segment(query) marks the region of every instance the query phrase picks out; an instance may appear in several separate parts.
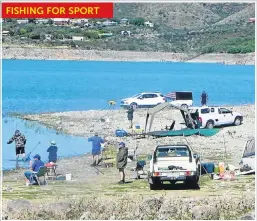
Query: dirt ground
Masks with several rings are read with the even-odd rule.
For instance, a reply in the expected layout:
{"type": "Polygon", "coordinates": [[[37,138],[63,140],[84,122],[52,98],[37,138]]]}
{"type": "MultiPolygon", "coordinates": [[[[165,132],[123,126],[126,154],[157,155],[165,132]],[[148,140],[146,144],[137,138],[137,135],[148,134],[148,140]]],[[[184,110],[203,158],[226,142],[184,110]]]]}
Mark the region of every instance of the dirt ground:
{"type": "MultiPolygon", "coordinates": [[[[13,219],[187,219],[240,219],[241,215],[253,210],[255,206],[255,175],[239,175],[235,181],[212,180],[206,175],[200,177],[199,188],[187,189],[184,184],[165,185],[163,189],[154,191],[150,190],[145,175],[140,179],[135,179],[135,172],[131,171],[135,166],[135,161],[129,162],[126,171],[127,183],[123,185],[117,184],[119,177],[118,170],[114,167],[96,169],[90,167],[91,155],[85,155],[78,157],[68,158],[59,160],[57,170],[60,179],[68,173],[72,173],[72,181],[60,180],[50,180],[47,185],[26,187],[22,169],[4,172],[2,189],[3,197],[3,212],[4,218],[13,219]]],[[[186,142],[182,137],[155,139],[150,138],[144,139],[137,139],[129,137],[123,138],[118,138],[113,135],[115,130],[123,121],[124,129],[128,130],[128,124],[124,125],[125,111],[93,111],[58,113],[25,116],[26,119],[34,120],[68,133],[79,136],[88,136],[97,131],[108,140],[111,146],[123,140],[131,150],[138,146],[138,153],[141,158],[147,160],[147,156],[158,144],[186,142]],[[103,124],[99,118],[110,118],[110,124],[103,124]],[[103,132],[98,128],[104,128],[103,132]]],[[[244,113],[244,120],[242,125],[222,128],[219,133],[212,137],[191,136],[186,139],[196,151],[201,153],[202,162],[211,161],[216,163],[222,161],[238,166],[245,141],[249,138],[254,136],[255,113],[253,104],[248,106],[232,107],[236,111],[244,113]],[[227,153],[224,152],[224,137],[227,153]]],[[[167,124],[167,121],[176,118],[178,130],[180,126],[180,119],[178,114],[172,111],[172,114],[167,111],[158,116],[155,121],[155,129],[159,129],[167,124]]],[[[142,125],[145,119],[145,113],[142,109],[135,112],[135,121],[142,125]]],[[[110,154],[108,162],[114,162],[115,152],[110,154]]]]}

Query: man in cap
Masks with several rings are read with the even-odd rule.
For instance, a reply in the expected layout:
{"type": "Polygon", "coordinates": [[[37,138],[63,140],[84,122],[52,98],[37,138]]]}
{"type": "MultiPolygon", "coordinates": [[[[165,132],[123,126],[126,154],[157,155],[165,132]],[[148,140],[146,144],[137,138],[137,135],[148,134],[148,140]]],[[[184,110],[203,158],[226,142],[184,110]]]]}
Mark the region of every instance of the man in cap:
{"type": "Polygon", "coordinates": [[[101,144],[104,144],[104,140],[100,137],[99,137],[97,132],[95,132],[94,136],[90,137],[88,140],[88,142],[92,142],[92,158],[93,164],[92,162],[91,166],[97,166],[99,163],[99,156],[101,153],[101,144]]]}
{"type": "Polygon", "coordinates": [[[51,141],[50,146],[47,150],[48,153],[49,151],[48,160],[49,164],[51,162],[56,163],[57,159],[57,153],[58,149],[56,145],[56,142],[55,141],[51,141]]]}
{"type": "Polygon", "coordinates": [[[26,139],[24,135],[19,132],[21,131],[17,130],[16,130],[14,135],[12,137],[7,143],[7,144],[11,144],[14,140],[15,141],[16,151],[16,159],[18,159],[20,154],[24,157],[22,158],[25,159],[25,149],[26,139]]]}
{"type": "Polygon", "coordinates": [[[125,182],[125,173],[124,171],[127,164],[128,152],[128,148],[126,147],[124,142],[120,142],[119,144],[119,148],[116,159],[117,163],[117,169],[119,170],[120,176],[120,182],[119,180],[118,184],[124,184],[125,182]]]}
{"type": "Polygon", "coordinates": [[[207,105],[208,97],[207,93],[204,91],[203,91],[201,95],[201,104],[202,106],[207,105]]]}
{"type": "MultiPolygon", "coordinates": [[[[34,159],[33,165],[31,161],[30,163],[30,169],[34,172],[38,172],[40,168],[40,167],[44,166],[44,164],[41,160],[41,158],[39,154],[37,154],[33,157],[34,159]]],[[[26,184],[27,186],[33,184],[37,183],[36,182],[36,180],[34,178],[34,174],[30,171],[26,171],[24,174],[26,178],[26,184]]]]}

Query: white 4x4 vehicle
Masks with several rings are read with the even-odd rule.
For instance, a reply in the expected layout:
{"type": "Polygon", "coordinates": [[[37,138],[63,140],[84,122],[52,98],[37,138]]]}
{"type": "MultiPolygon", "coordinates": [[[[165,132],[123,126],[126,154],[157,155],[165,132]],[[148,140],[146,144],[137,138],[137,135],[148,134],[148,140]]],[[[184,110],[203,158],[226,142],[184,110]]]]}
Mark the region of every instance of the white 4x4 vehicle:
{"type": "Polygon", "coordinates": [[[150,169],[148,173],[148,180],[151,190],[157,189],[164,181],[168,181],[172,184],[174,184],[178,181],[184,181],[188,185],[193,186],[197,186],[199,180],[200,168],[200,163],[198,155],[193,153],[192,149],[187,145],[165,145],[157,146],[152,156],[150,163],[150,169]]]}
{"type": "Polygon", "coordinates": [[[216,126],[229,125],[233,125],[237,126],[241,124],[243,120],[243,118],[242,114],[235,112],[232,111],[226,108],[220,107],[212,107],[205,106],[201,107],[197,107],[191,108],[189,110],[191,117],[195,120],[199,121],[200,125],[200,128],[206,128],[210,129],[216,126]]]}
{"type": "Polygon", "coordinates": [[[165,100],[164,96],[161,93],[157,92],[144,92],[139,94],[138,94],[128,98],[123,99],[120,106],[125,107],[129,107],[127,106],[133,105],[140,108],[140,107],[144,108],[153,107],[166,101],[165,100]]]}

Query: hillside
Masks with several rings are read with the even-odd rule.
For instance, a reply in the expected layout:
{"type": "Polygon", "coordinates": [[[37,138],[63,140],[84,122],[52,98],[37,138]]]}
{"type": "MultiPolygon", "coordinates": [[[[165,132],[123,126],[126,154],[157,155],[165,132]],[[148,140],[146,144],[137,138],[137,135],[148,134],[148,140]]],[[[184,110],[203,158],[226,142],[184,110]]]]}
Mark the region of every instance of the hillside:
{"type": "Polygon", "coordinates": [[[46,23],[39,23],[34,20],[30,20],[26,23],[19,24],[13,19],[5,20],[3,24],[3,30],[11,33],[3,38],[3,46],[18,45],[23,47],[27,45],[34,45],[47,47],[66,46],[90,50],[147,51],[159,52],[190,53],[204,54],[205,53],[249,53],[255,51],[255,28],[254,23],[248,22],[250,18],[255,16],[254,4],[237,3],[163,3],[117,3],[114,8],[114,18],[110,21],[103,19],[90,19],[87,24],[81,23],[71,23],[59,25],[50,20],[46,23]],[[123,18],[127,19],[126,24],[122,23],[123,18]]]}
{"type": "Polygon", "coordinates": [[[209,3],[168,3],[162,4],[156,3],[146,4],[140,3],[136,4],[132,3],[128,3],[126,4],[115,4],[115,18],[124,18],[125,15],[127,19],[128,18],[132,18],[141,17],[151,21],[158,25],[162,25],[167,26],[174,29],[185,29],[183,28],[191,29],[205,27],[215,23],[222,22],[219,24],[228,24],[222,21],[228,18],[233,24],[237,21],[239,17],[242,17],[241,23],[245,23],[250,17],[254,17],[254,4],[226,3],[213,4],[209,3]],[[242,13],[245,16],[241,16],[242,13]]]}

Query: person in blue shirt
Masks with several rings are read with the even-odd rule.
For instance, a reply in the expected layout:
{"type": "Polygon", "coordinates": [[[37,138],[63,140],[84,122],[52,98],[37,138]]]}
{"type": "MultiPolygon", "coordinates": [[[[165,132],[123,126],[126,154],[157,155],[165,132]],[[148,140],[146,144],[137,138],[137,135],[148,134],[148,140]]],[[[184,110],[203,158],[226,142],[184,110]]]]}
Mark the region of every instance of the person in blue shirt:
{"type": "Polygon", "coordinates": [[[57,153],[58,149],[56,145],[56,142],[55,141],[51,141],[51,145],[50,146],[47,150],[48,153],[49,151],[48,159],[49,164],[51,162],[56,163],[57,159],[57,153]]]}
{"type": "Polygon", "coordinates": [[[95,133],[94,136],[90,137],[88,140],[88,142],[92,142],[92,158],[93,164],[92,162],[91,166],[97,166],[99,163],[99,156],[101,153],[101,144],[104,144],[104,140],[100,137],[99,138],[98,133],[95,133]]]}
{"type": "MultiPolygon", "coordinates": [[[[41,158],[39,154],[37,154],[32,158],[34,158],[34,162],[33,165],[31,161],[31,165],[30,169],[34,172],[38,172],[40,168],[40,167],[44,166],[44,164],[41,160],[41,158]]],[[[30,171],[26,171],[24,174],[27,180],[26,179],[26,184],[27,186],[32,185],[36,183],[36,180],[35,180],[32,172],[30,171]]]]}

